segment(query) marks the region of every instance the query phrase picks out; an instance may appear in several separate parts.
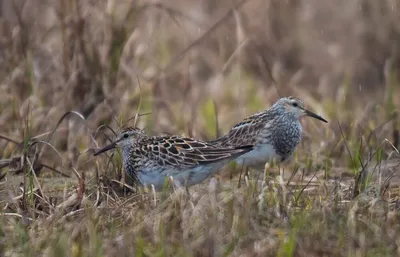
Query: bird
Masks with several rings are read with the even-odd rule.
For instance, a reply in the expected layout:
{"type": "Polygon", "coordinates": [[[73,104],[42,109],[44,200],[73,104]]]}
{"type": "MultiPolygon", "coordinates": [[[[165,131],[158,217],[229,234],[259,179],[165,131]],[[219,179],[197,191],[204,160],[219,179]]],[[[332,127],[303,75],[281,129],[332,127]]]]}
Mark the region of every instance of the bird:
{"type": "Polygon", "coordinates": [[[235,158],[252,150],[253,145],[246,145],[235,147],[219,147],[203,141],[196,140],[192,138],[175,135],[149,136],[143,130],[136,127],[126,127],[121,130],[113,142],[94,153],[94,156],[115,148],[120,148],[122,152],[123,165],[126,172],[133,180],[144,186],[153,185],[156,190],[164,188],[166,179],[172,177],[173,183],[179,187],[196,185],[200,183],[218,171],[235,158]]]}
{"type": "Polygon", "coordinates": [[[306,109],[302,100],[293,96],[279,98],[270,108],[254,114],[246,118],[232,127],[228,133],[214,140],[207,141],[210,143],[222,147],[236,147],[247,144],[254,145],[254,149],[246,153],[235,158],[235,162],[244,167],[259,170],[264,170],[265,164],[269,162],[281,163],[288,159],[293,153],[301,140],[302,132],[302,127],[299,119],[303,116],[309,116],[326,123],[329,122],[312,111],[306,109]]]}

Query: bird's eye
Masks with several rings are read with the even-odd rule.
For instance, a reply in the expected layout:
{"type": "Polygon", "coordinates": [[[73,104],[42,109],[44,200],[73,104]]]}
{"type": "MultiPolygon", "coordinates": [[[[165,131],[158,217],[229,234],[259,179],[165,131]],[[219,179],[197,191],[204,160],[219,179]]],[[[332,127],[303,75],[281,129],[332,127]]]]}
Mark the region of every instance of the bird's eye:
{"type": "Polygon", "coordinates": [[[294,107],[298,107],[298,103],[297,102],[293,102],[295,103],[292,103],[293,108],[294,107]]]}
{"type": "Polygon", "coordinates": [[[129,133],[128,135],[127,133],[123,135],[123,139],[124,137],[125,139],[129,137],[129,133]]]}

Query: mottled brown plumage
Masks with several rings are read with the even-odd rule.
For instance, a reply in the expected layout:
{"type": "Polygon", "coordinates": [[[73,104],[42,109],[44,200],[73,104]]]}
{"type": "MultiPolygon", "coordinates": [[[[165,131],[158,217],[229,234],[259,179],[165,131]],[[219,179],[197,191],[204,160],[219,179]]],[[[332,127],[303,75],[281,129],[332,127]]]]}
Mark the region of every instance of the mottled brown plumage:
{"type": "Polygon", "coordinates": [[[278,162],[282,161],[290,157],[301,140],[302,128],[299,120],[302,116],[307,115],[327,123],[327,121],[318,115],[306,109],[303,102],[298,98],[290,96],[279,99],[271,108],[257,113],[250,116],[233,126],[231,130],[225,135],[217,139],[209,142],[222,147],[235,147],[247,144],[254,144],[254,149],[243,155],[237,157],[235,162],[258,169],[263,169],[266,162],[274,160],[278,162]]]}
{"type": "Polygon", "coordinates": [[[133,127],[129,127],[122,130],[114,142],[95,153],[97,155],[118,146],[122,149],[124,167],[128,175],[139,182],[144,185],[152,184],[158,189],[162,187],[166,178],[171,176],[178,185],[193,185],[201,182],[219,170],[231,160],[253,149],[252,145],[246,145],[238,147],[219,147],[206,142],[199,141],[191,138],[178,136],[148,136],[142,130],[133,127]]]}

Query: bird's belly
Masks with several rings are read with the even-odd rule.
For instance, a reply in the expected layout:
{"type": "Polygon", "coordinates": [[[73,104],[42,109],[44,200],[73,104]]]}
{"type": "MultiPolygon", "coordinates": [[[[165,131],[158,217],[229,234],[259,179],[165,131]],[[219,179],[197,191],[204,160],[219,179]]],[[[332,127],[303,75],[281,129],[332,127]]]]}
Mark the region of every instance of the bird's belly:
{"type": "Polygon", "coordinates": [[[155,188],[157,189],[162,188],[168,176],[161,174],[164,173],[160,170],[156,170],[152,169],[154,170],[144,170],[140,172],[138,172],[137,177],[140,183],[145,186],[154,185],[155,188]]]}
{"type": "Polygon", "coordinates": [[[173,178],[174,183],[178,186],[182,186],[186,185],[189,186],[200,183],[219,170],[231,160],[224,160],[214,163],[205,165],[201,165],[187,169],[179,170],[175,168],[167,169],[164,166],[164,169],[148,169],[142,170],[138,172],[137,176],[141,184],[146,186],[153,184],[156,190],[162,189],[164,185],[166,179],[173,178]]]}
{"type": "Polygon", "coordinates": [[[275,160],[275,161],[280,162],[282,158],[281,156],[277,154],[273,146],[269,144],[260,144],[255,147],[255,149],[245,154],[240,156],[235,160],[237,164],[246,166],[251,167],[257,169],[264,169],[265,163],[268,162],[275,160]]]}

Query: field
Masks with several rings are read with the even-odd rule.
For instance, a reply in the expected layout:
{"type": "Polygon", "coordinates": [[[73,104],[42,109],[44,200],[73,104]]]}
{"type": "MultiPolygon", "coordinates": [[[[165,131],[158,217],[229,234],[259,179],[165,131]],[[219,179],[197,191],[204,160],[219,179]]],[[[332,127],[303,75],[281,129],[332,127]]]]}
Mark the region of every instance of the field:
{"type": "Polygon", "coordinates": [[[400,256],[400,123],[398,114],[400,102],[400,0],[245,0],[241,1],[185,0],[152,1],[144,0],[59,0],[0,0],[0,256],[333,256],[400,256]],[[211,178],[186,190],[171,189],[160,192],[134,185],[124,172],[120,152],[116,151],[94,157],[94,151],[108,143],[122,125],[136,125],[152,135],[175,134],[207,140],[223,135],[235,124],[249,115],[268,108],[280,97],[291,95],[301,98],[308,108],[328,120],[328,124],[309,118],[302,118],[303,138],[291,161],[278,165],[267,165],[264,174],[251,169],[246,177],[240,168],[231,163],[211,178]]]}

